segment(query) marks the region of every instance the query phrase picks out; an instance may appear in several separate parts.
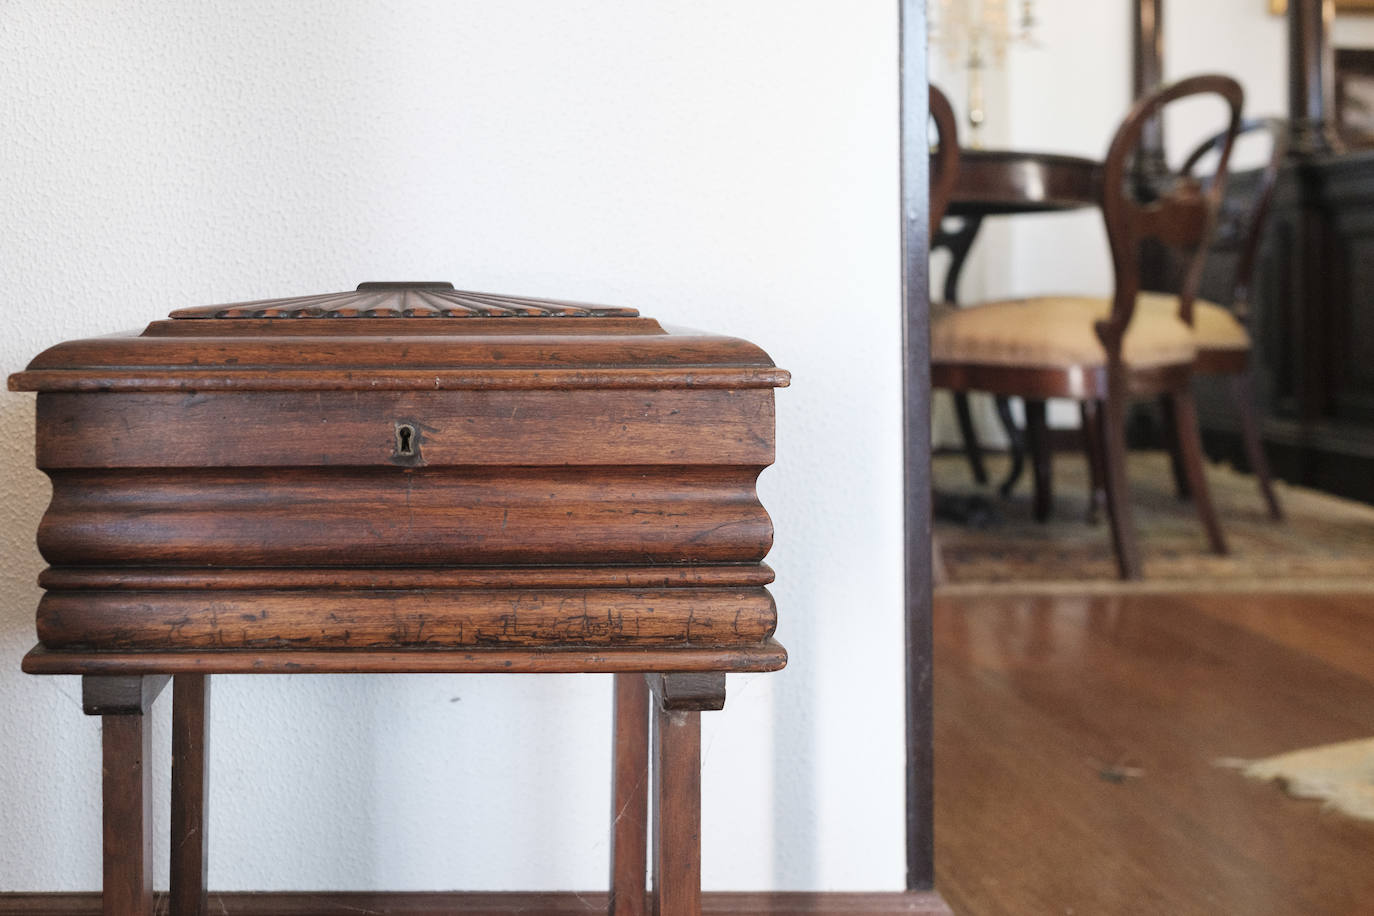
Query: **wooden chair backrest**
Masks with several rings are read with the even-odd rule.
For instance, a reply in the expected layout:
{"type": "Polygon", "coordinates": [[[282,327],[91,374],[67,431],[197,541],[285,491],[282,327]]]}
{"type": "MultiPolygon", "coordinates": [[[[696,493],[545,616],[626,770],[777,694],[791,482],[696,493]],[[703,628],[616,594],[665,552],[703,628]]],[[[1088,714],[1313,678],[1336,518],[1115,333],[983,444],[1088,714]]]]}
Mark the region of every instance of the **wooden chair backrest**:
{"type": "MultiPolygon", "coordinates": [[[[1279,174],[1288,150],[1286,123],[1278,118],[1243,119],[1236,133],[1236,140],[1248,134],[1265,133],[1271,141],[1270,154],[1263,168],[1258,171],[1254,186],[1241,201],[1223,199],[1215,233],[1217,241],[1233,247],[1238,253],[1237,265],[1232,278],[1230,294],[1225,303],[1243,320],[1248,316],[1251,286],[1259,249],[1262,242],[1279,174]]],[[[1224,148],[1226,136],[1224,131],[1201,143],[1187,158],[1181,168],[1183,175],[1193,176],[1199,164],[1211,154],[1224,148]]]]}
{"type": "Polygon", "coordinates": [[[1181,313],[1190,319],[1208,243],[1212,236],[1225,189],[1228,166],[1239,125],[1244,92],[1235,80],[1222,75],[1205,75],[1188,78],[1162,88],[1135,103],[1112,139],[1103,169],[1102,210],[1111,249],[1115,278],[1115,289],[1110,316],[1095,326],[1112,364],[1120,364],[1122,339],[1133,315],[1140,286],[1140,250],[1143,242],[1152,239],[1179,252],[1185,266],[1180,291],[1181,313]],[[1146,123],[1161,115],[1165,107],[1187,97],[1216,94],[1228,105],[1229,121],[1223,136],[1216,170],[1206,183],[1190,175],[1178,175],[1153,188],[1149,200],[1141,200],[1131,168],[1146,123]]]}
{"type": "Polygon", "coordinates": [[[931,160],[930,228],[932,240],[938,235],[941,223],[953,193],[958,174],[959,154],[956,119],[951,105],[946,96],[932,84],[929,90],[929,110],[936,127],[937,145],[931,160]]]}

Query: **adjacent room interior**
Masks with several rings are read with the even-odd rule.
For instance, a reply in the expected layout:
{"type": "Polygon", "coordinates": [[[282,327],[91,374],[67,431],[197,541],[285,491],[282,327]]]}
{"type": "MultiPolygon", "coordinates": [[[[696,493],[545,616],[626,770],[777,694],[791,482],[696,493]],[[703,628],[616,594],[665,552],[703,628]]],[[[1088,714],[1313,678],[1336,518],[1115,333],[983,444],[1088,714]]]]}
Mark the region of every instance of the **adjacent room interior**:
{"type": "MultiPolygon", "coordinates": [[[[931,82],[948,93],[962,152],[932,253],[935,563],[936,884],[956,912],[1348,913],[1367,905],[1374,840],[1374,497],[1374,327],[1369,306],[1374,299],[1374,160],[1367,99],[1374,18],[1369,3],[1134,0],[1119,33],[1107,4],[932,2],[931,82]],[[1179,190],[1209,192],[1228,126],[1223,104],[1179,103],[1143,123],[1117,174],[1107,147],[1133,99],[1201,72],[1232,76],[1244,90],[1243,119],[1231,149],[1228,186],[1194,276],[1179,190]],[[1161,382],[1180,298],[1188,299],[1195,353],[1186,389],[1161,382]],[[1133,307],[1122,354],[1094,363],[1109,339],[1124,284],[1133,307]],[[1139,216],[1103,215],[1123,176],[1144,206],[1139,216]],[[1128,403],[1114,418],[1108,389],[1124,380],[1128,403]],[[1168,240],[1145,237],[1166,224],[1168,240]]],[[[940,152],[935,152],[933,196],[940,196],[940,152]]]]}

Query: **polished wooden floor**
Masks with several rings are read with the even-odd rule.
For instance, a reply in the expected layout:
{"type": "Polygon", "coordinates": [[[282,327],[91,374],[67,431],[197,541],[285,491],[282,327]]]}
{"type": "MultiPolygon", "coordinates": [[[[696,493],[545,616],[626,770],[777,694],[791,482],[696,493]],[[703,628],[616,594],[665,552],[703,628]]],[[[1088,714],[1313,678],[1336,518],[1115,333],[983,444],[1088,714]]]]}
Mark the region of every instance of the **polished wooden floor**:
{"type": "Polygon", "coordinates": [[[958,915],[998,914],[1374,914],[1374,823],[1350,820],[1216,765],[1218,758],[1255,758],[1318,744],[1374,735],[1374,590],[1365,595],[1154,595],[1016,598],[959,596],[936,601],[937,887],[958,915]]]}

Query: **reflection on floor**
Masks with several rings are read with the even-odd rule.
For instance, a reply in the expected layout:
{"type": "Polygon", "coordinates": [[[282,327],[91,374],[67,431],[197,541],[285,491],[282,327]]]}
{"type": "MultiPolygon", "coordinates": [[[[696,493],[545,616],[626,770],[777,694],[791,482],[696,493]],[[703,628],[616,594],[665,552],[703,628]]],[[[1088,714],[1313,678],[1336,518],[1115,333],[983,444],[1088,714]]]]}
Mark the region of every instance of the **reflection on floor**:
{"type": "Polygon", "coordinates": [[[1374,594],[1182,594],[1015,597],[962,595],[936,598],[936,703],[937,883],[958,914],[1305,914],[1371,913],[1374,885],[1374,824],[1346,818],[1215,765],[1218,758],[1254,758],[1322,743],[1374,735],[1374,594]]]}

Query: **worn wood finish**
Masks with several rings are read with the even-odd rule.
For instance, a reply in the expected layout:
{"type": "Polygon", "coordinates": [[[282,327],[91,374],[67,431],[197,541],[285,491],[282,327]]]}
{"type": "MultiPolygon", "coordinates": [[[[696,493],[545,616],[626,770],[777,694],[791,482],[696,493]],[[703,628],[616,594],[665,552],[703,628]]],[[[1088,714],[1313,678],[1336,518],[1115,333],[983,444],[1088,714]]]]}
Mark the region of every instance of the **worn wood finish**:
{"type": "Polygon", "coordinates": [[[610,589],[427,589],[144,591],[48,591],[41,599],[36,620],[41,644],[53,650],[297,649],[582,646],[751,646],[770,638],[776,626],[775,604],[766,589],[681,588],[653,590],[610,589]]]}
{"type": "MultiPolygon", "coordinates": [[[[457,913],[490,916],[542,914],[584,914],[605,909],[608,903],[605,892],[330,892],[214,893],[209,900],[213,912],[227,916],[336,916],[341,913],[368,913],[380,916],[452,916],[457,913]]],[[[951,916],[948,907],[933,893],[708,892],[702,895],[702,913],[706,916],[944,916],[951,916]]],[[[95,916],[100,913],[99,895],[84,893],[0,894],[0,916],[95,916]]]]}
{"type": "Polygon", "coordinates": [[[66,393],[41,394],[38,401],[37,463],[44,469],[247,467],[399,467],[699,465],[765,466],[773,461],[774,400],[768,390],[689,391],[454,391],[434,393],[378,391],[342,398],[305,397],[287,392],[213,392],[195,395],[143,393],[97,397],[66,393]],[[398,455],[398,426],[413,427],[412,455],[398,455]],[[169,454],[167,442],[176,441],[177,449],[169,454]]]}
{"type": "Polygon", "coordinates": [[[206,903],[208,853],[206,800],[209,788],[208,750],[209,736],[210,678],[205,675],[179,675],[173,681],[173,696],[170,841],[171,851],[169,910],[171,916],[206,916],[206,903]]]}
{"type": "MultiPolygon", "coordinates": [[[[111,676],[82,677],[82,707],[85,714],[94,716],[115,715],[143,715],[169,681],[167,674],[141,673],[116,673],[111,676]]],[[[68,672],[86,674],[89,672],[68,672]]]]}
{"type": "Polygon", "coordinates": [[[106,916],[153,916],[152,868],[153,836],[151,786],[151,728],[145,715],[168,678],[155,675],[151,677],[83,677],[83,707],[88,715],[101,715],[102,745],[102,872],[103,876],[102,911],[106,916]]]}
{"type": "Polygon", "coordinates": [[[651,674],[647,678],[660,707],[670,711],[698,711],[719,710],[724,707],[726,695],[726,675],[722,672],[651,674]]]}
{"type": "Polygon", "coordinates": [[[32,674],[72,674],[114,676],[159,674],[350,673],[608,673],[653,671],[670,672],[756,672],[780,670],[786,664],[787,652],[771,638],[756,646],[709,648],[688,647],[583,649],[579,647],[522,649],[301,650],[169,651],[121,652],[57,652],[38,645],[23,658],[23,671],[32,674]]]}
{"type": "Polygon", "coordinates": [[[759,562],[772,544],[772,525],[753,488],[759,468],[572,468],[362,469],[361,468],[191,469],[175,474],[131,470],[52,471],[53,499],[39,527],[38,542],[45,559],[56,566],[330,567],[349,555],[368,566],[617,565],[709,564],[759,562]]]}
{"type": "Polygon", "coordinates": [[[711,566],[466,567],[427,568],[423,567],[243,568],[205,568],[65,567],[49,568],[40,573],[39,586],[54,591],[86,589],[156,591],[179,590],[203,591],[253,589],[398,589],[421,588],[448,589],[563,589],[580,588],[665,589],[681,586],[717,587],[766,585],[774,581],[774,571],[764,563],[711,566]]]}
{"type": "Polygon", "coordinates": [[[668,710],[658,697],[653,711],[654,783],[651,902],[653,916],[696,916],[701,910],[700,870],[701,819],[700,800],[701,776],[700,712],[692,710],[668,710]]]}
{"type": "Polygon", "coordinates": [[[650,727],[650,690],[645,676],[632,673],[615,675],[613,719],[614,725],[612,752],[611,870],[608,909],[610,916],[645,916],[649,817],[650,727]]]}
{"type": "Polygon", "coordinates": [[[938,878],[943,894],[958,912],[991,916],[1070,912],[1132,916],[1264,913],[1279,916],[1364,913],[1374,893],[1374,825],[1335,814],[1215,764],[1221,758],[1253,758],[1367,735],[1374,716],[1374,604],[1369,593],[1340,595],[1243,593],[1013,597],[947,596],[936,600],[938,878]]]}

